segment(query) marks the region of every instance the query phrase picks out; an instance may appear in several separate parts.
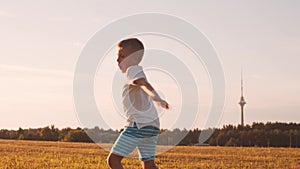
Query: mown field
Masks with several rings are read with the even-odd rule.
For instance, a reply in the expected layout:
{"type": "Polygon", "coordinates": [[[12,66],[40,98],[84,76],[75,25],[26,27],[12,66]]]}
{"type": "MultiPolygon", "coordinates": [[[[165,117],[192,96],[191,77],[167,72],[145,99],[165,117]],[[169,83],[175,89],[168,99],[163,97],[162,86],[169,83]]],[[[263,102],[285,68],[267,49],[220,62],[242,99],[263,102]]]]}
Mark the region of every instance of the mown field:
{"type": "MultiPolygon", "coordinates": [[[[185,169],[216,168],[221,169],[225,168],[232,169],[250,168],[257,169],[265,169],[269,168],[282,169],[300,169],[300,149],[292,148],[252,148],[230,147],[187,147],[175,147],[163,154],[157,156],[156,162],[160,169],[185,169]]],[[[55,142],[29,141],[11,140],[0,140],[0,169],[9,168],[24,168],[32,169],[55,168],[81,169],[88,168],[104,169],[108,168],[106,164],[106,157],[108,153],[97,145],[92,143],[77,143],[55,142]]],[[[134,169],[141,168],[139,160],[135,159],[124,159],[123,162],[125,168],[130,169],[134,169]]]]}

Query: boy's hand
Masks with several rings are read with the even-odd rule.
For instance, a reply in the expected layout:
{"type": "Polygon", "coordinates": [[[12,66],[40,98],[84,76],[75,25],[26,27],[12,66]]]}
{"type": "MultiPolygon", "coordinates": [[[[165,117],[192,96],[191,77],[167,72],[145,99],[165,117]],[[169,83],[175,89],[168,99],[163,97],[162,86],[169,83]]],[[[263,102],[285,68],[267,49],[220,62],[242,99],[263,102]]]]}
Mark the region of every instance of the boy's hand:
{"type": "Polygon", "coordinates": [[[168,109],[169,109],[169,105],[165,100],[161,100],[156,103],[163,108],[168,109]]]}

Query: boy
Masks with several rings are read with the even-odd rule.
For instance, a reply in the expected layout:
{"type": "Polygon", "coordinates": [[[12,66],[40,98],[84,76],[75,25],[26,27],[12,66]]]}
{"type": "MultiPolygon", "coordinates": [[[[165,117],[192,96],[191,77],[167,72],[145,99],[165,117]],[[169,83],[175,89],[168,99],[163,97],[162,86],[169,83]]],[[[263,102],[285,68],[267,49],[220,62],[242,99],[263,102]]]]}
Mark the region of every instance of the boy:
{"type": "Polygon", "coordinates": [[[162,100],[152,86],[148,82],[141,66],[138,65],[142,59],[144,52],[144,47],[141,41],[135,38],[129,38],[118,43],[118,57],[117,61],[120,69],[125,76],[125,84],[123,88],[123,105],[127,120],[125,128],[116,141],[107,159],[108,165],[113,169],[123,169],[121,162],[122,158],[127,156],[137,147],[140,159],[142,162],[143,169],[158,169],[154,162],[154,158],[155,154],[157,141],[160,130],[159,129],[159,121],[157,111],[154,106],[152,101],[156,102],[160,106],[168,110],[169,106],[166,101],[162,100]]]}

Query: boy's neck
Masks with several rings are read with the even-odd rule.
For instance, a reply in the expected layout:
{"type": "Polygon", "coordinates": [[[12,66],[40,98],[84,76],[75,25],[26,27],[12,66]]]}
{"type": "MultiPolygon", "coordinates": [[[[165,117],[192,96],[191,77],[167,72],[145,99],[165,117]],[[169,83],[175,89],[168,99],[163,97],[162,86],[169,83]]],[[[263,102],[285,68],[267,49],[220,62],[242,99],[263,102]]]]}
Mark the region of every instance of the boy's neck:
{"type": "Polygon", "coordinates": [[[123,71],[121,72],[126,73],[128,69],[128,68],[134,66],[138,66],[138,64],[131,64],[133,65],[128,65],[126,69],[123,71]]]}

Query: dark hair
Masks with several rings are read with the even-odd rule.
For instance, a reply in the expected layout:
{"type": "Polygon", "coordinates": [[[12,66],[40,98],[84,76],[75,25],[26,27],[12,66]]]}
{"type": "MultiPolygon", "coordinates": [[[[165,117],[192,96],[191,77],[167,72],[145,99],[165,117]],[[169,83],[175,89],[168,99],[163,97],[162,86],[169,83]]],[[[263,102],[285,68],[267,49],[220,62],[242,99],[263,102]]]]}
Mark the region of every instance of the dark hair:
{"type": "Polygon", "coordinates": [[[144,50],[144,46],[142,42],[136,38],[128,38],[130,39],[126,39],[119,42],[118,45],[120,47],[132,47],[133,51],[134,50],[133,52],[141,50],[144,50]]]}

